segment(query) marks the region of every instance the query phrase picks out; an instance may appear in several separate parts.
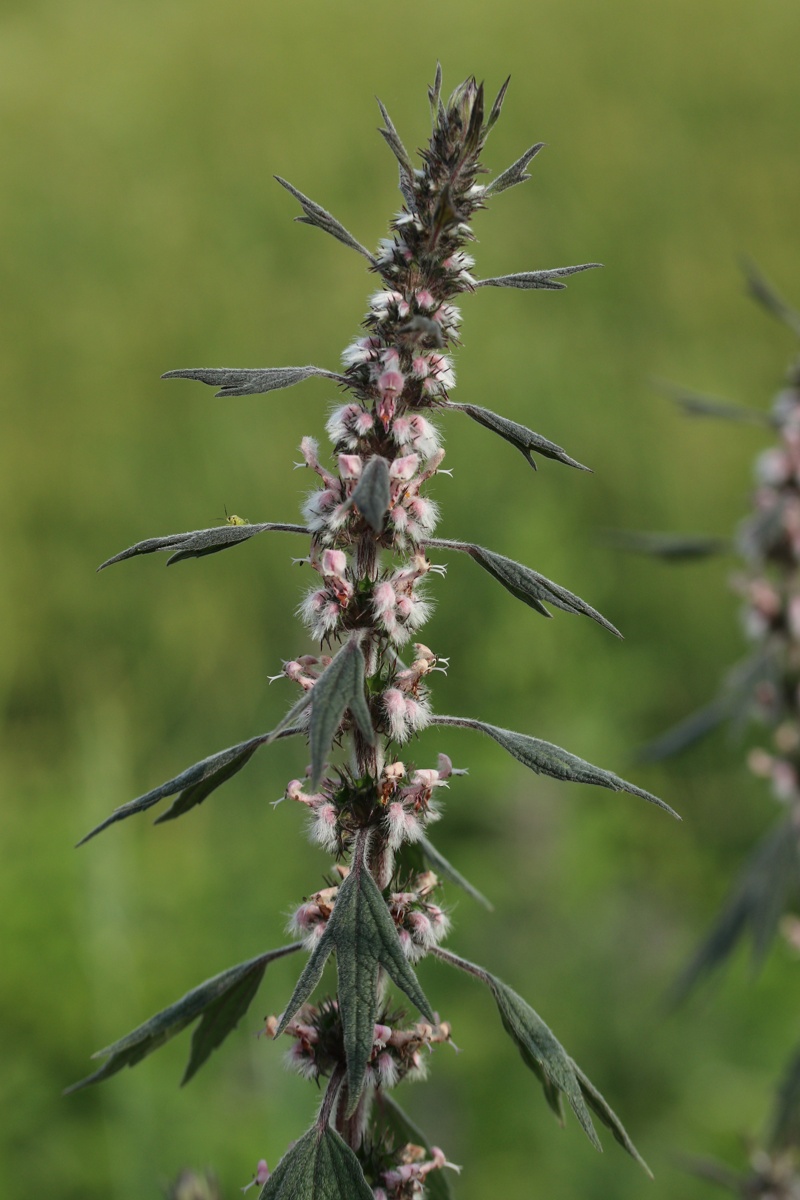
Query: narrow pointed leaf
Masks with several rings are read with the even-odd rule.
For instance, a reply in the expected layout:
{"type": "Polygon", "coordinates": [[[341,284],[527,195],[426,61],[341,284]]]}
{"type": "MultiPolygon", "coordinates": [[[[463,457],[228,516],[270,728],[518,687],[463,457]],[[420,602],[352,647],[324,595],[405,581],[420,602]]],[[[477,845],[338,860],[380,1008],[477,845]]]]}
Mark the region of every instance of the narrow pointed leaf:
{"type": "Polygon", "coordinates": [[[752,297],[800,337],[800,314],[785,301],[761,273],[752,261],[743,258],[741,265],[746,277],[747,290],[752,297]]]}
{"type": "Polygon", "coordinates": [[[427,838],[423,836],[418,843],[424,857],[436,873],[462,889],[473,899],[488,910],[493,912],[494,908],[488,899],[453,866],[427,838]]]}
{"type": "Polygon", "coordinates": [[[485,136],[490,132],[498,120],[510,81],[510,74],[501,87],[499,92],[492,105],[489,115],[486,120],[484,132],[485,136]]]}
{"type": "Polygon", "coordinates": [[[254,996],[270,962],[300,949],[303,944],[299,942],[263,954],[220,973],[193,989],[179,1000],[110,1046],[93,1056],[108,1059],[98,1071],[67,1089],[68,1094],[112,1076],[124,1067],[134,1065],[159,1048],[198,1018],[202,1018],[193,1040],[191,1058],[183,1082],[187,1081],[240,1020],[254,996]]]}
{"type": "Polygon", "coordinates": [[[504,1027],[516,1045],[525,1063],[542,1084],[547,1102],[560,1119],[562,1115],[561,1098],[566,1098],[589,1139],[598,1150],[602,1148],[589,1112],[590,1106],[612,1132],[617,1140],[650,1175],[649,1169],[639,1155],[618,1119],[602,1096],[571,1058],[539,1015],[515,992],[504,982],[481,967],[438,947],[433,953],[443,961],[477,978],[488,987],[495,1001],[504,1027]]]}
{"type": "Polygon", "coordinates": [[[432,122],[435,128],[441,105],[442,70],[441,65],[437,60],[434,82],[428,89],[428,95],[431,111],[431,116],[432,122]]]}
{"type": "Polygon", "coordinates": [[[389,466],[387,460],[379,456],[374,456],[367,463],[358,482],[351,495],[350,500],[375,532],[382,533],[390,504],[390,489],[389,466]]]}
{"type": "Polygon", "coordinates": [[[378,265],[373,255],[350,234],[332,215],[319,205],[311,200],[281,177],[276,175],[275,179],[299,201],[305,216],[295,218],[296,221],[318,227],[344,244],[362,254],[374,268],[378,265]]]}
{"type": "Polygon", "coordinates": [[[183,378],[195,380],[220,388],[214,398],[262,394],[292,386],[313,376],[320,376],[346,384],[344,376],[310,365],[301,367],[286,367],[257,369],[237,368],[205,368],[172,370],[162,374],[161,379],[183,378]]]}
{"type": "Polygon", "coordinates": [[[730,539],[708,535],[678,534],[638,531],[612,530],[605,533],[605,539],[617,549],[649,556],[673,562],[692,561],[709,557],[731,551],[732,547],[730,539]]]}
{"type": "Polygon", "coordinates": [[[311,713],[309,727],[312,775],[311,781],[312,789],[318,786],[329,751],[338,731],[345,713],[349,709],[362,734],[370,744],[374,744],[375,735],[364,691],[364,677],[365,667],[363,655],[357,642],[351,638],[340,650],[319,678],[310,694],[311,713]]]}
{"type": "MultiPolygon", "coordinates": [[[[393,1149],[398,1149],[409,1143],[423,1146],[432,1157],[432,1145],[425,1134],[397,1103],[389,1092],[382,1089],[376,1093],[375,1101],[381,1130],[379,1145],[386,1146],[385,1135],[390,1135],[391,1139],[389,1146],[393,1149]]],[[[453,1200],[448,1173],[443,1168],[430,1172],[425,1179],[425,1200],[453,1200]]]]}
{"type": "Polygon", "coordinates": [[[536,289],[553,290],[564,290],[566,285],[558,281],[561,277],[568,276],[591,269],[598,268],[604,265],[599,263],[588,263],[574,266],[511,274],[498,277],[480,279],[475,282],[475,288],[492,286],[528,290],[536,289]]]}
{"type": "Polygon", "coordinates": [[[260,533],[267,531],[278,531],[308,534],[309,530],[302,525],[269,523],[249,524],[225,525],[155,538],[146,539],[115,555],[104,562],[97,570],[102,570],[111,565],[140,555],[158,552],[172,552],[167,565],[191,558],[197,558],[218,552],[239,544],[260,533]]]}
{"type": "Polygon", "coordinates": [[[461,410],[482,426],[498,434],[517,448],[536,471],[537,465],[532,456],[533,452],[580,470],[588,472],[592,470],[570,456],[557,444],[516,422],[476,405],[451,402],[441,407],[461,410]]]}
{"type": "Polygon", "coordinates": [[[656,738],[642,746],[636,753],[636,760],[642,762],[654,762],[663,760],[681,752],[700,740],[720,725],[730,715],[730,703],[723,698],[718,698],[689,716],[656,738]]]}
{"type": "Polygon", "coordinates": [[[243,767],[258,747],[263,744],[265,735],[261,735],[214,754],[188,768],[177,776],[147,793],[118,807],[102,822],[81,839],[78,845],[82,845],[112,824],[149,809],[163,799],[198,788],[204,784],[209,784],[201,799],[243,767]]]}
{"type": "Polygon", "coordinates": [[[553,744],[527,735],[493,726],[475,719],[434,715],[432,724],[471,728],[486,733],[515,758],[536,773],[546,775],[556,779],[591,784],[619,792],[626,792],[649,801],[679,820],[679,816],[671,807],[654,795],[624,780],[613,773],[600,768],[553,744]]]}
{"type": "Polygon", "coordinates": [[[689,416],[706,417],[767,426],[772,425],[772,419],[768,413],[722,400],[664,382],[658,382],[657,387],[663,392],[689,416]]]}
{"type": "Polygon", "coordinates": [[[394,153],[401,168],[405,174],[413,179],[414,169],[412,162],[386,109],[382,102],[376,97],[386,128],[378,130],[394,153]]]}
{"type": "Polygon", "coordinates": [[[258,1200],[373,1200],[373,1192],[367,1183],[357,1157],[335,1130],[329,1127],[321,1129],[316,1125],[288,1150],[260,1192],[258,1200]]]}
{"type": "Polygon", "coordinates": [[[530,568],[478,545],[443,539],[431,539],[426,543],[429,547],[460,550],[467,553],[513,595],[545,616],[550,616],[545,603],[564,611],[588,616],[619,638],[623,637],[616,628],[596,610],[575,594],[544,577],[530,568]]]}
{"type": "Polygon", "coordinates": [[[800,884],[800,862],[797,833],[793,828],[791,820],[783,820],[770,830],[755,847],[713,926],[672,989],[671,998],[674,1003],[680,1003],[699,981],[721,966],[748,932],[752,940],[753,962],[756,967],[760,966],[772,941],[789,895],[800,884]]]}
{"type": "MultiPolygon", "coordinates": [[[[161,819],[172,819],[200,803],[214,790],[240,770],[249,761],[256,749],[274,739],[272,734],[263,734],[219,752],[191,766],[174,778],[145,794],[116,808],[109,816],[80,840],[77,845],[82,845],[110,826],[135,814],[146,811],[162,800],[177,794],[177,800],[167,814],[161,819]]],[[[303,731],[301,727],[282,729],[277,736],[283,737],[293,736],[303,731]]]]}
{"type": "Polygon", "coordinates": [[[766,1148],[773,1152],[795,1151],[800,1143],[800,1051],[796,1049],[785,1070],[776,1094],[774,1106],[770,1119],[765,1139],[766,1148]]]}
{"type": "MultiPolygon", "coordinates": [[[[545,145],[545,143],[538,143],[531,147],[514,163],[486,186],[485,194],[496,195],[509,188],[525,181],[531,177],[526,169],[529,164],[545,145]]],[[[495,106],[501,104],[508,81],[495,102],[495,106]]],[[[490,122],[492,118],[490,113],[490,122]]]]}
{"type": "Polygon", "coordinates": [[[615,1139],[652,1179],[652,1172],[637,1150],[620,1120],[602,1095],[575,1062],[570,1058],[570,1063],[577,1078],[584,1098],[589,1108],[611,1132],[615,1139]]]}
{"type": "MultiPolygon", "coordinates": [[[[504,1028],[516,1045],[524,1061],[540,1079],[544,1078],[551,1088],[563,1093],[585,1133],[597,1150],[602,1149],[571,1060],[543,1020],[518,994],[496,977],[486,972],[486,981],[496,1002],[504,1028]]],[[[552,1091],[547,1100],[553,1108],[552,1091]]]]}
{"type": "Polygon", "coordinates": [[[225,762],[221,767],[189,787],[183,789],[168,809],[155,820],[155,824],[173,820],[189,811],[203,802],[210,794],[244,767],[263,742],[261,738],[255,739],[236,755],[225,762]]]}
{"type": "Polygon", "coordinates": [[[382,968],[428,1020],[435,1020],[431,1008],[404,953],[391,914],[365,863],[366,840],[356,843],[351,871],[339,888],[333,910],[321,939],[315,948],[279,1024],[276,1035],[280,1034],[319,982],[325,962],[332,950],[336,951],[339,1007],[342,1023],[346,1058],[350,1113],[355,1110],[362,1090],[367,1064],[374,1045],[374,1029],[378,1004],[376,989],[378,967],[382,968]]]}

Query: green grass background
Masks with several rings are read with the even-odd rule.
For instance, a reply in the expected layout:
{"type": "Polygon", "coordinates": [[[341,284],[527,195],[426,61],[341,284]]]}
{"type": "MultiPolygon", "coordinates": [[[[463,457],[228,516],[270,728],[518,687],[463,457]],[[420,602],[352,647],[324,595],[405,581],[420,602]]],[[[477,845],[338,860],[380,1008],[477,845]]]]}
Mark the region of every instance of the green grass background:
{"type": "Polygon", "coordinates": [[[780,945],[755,981],[742,955],[724,982],[672,1015],[662,998],[775,804],[723,736],[664,769],[632,765],[635,746],[707,699],[743,644],[724,561],[672,570],[614,554],[600,537],[606,527],[725,532],[745,513],[758,431],[684,420],[650,386],[654,376],[766,405],[792,352],[789,335],[745,299],[735,258],[747,252],[788,296],[799,302],[797,225],[800,8],[791,0],[509,0],[390,4],[190,0],[6,0],[0,9],[0,359],[2,363],[0,689],[4,722],[0,811],[0,1195],[21,1199],[144,1200],[186,1165],[214,1165],[232,1198],[263,1154],[272,1166],[313,1115],[316,1092],[281,1069],[281,1049],[254,1037],[263,1013],[282,1009],[298,964],[276,964],[246,1020],[185,1091],[177,1090],[189,1037],[97,1089],[63,1100],[60,1089],[89,1071],[88,1056],[209,975],[282,941],[286,913],[319,885],[328,860],[306,845],[296,809],[268,804],[305,765],[298,742],[274,747],[187,819],[155,830],[142,818],[75,852],[71,844],[110,809],[209,753],[273,725],[293,693],[266,678],[308,645],[293,612],[305,580],[288,560],[302,549],[281,535],[169,571],[150,558],[95,576],[96,563],[139,538],[214,524],[226,507],[253,520],[294,520],[308,478],[291,470],[300,436],[321,433],[332,390],[316,380],[288,392],[221,403],[198,385],[159,382],[160,372],[177,366],[318,364],[332,369],[363,315],[370,279],[356,254],[291,220],[297,208],[271,178],[277,172],[329,208],[370,247],[397,206],[395,163],[376,131],[378,93],[410,148],[427,137],[426,87],[440,58],[448,88],[473,71],[493,95],[510,71],[513,83],[485,159],[498,172],[537,139],[548,142],[527,185],[500,196],[476,222],[481,275],[597,260],[607,264],[558,294],[484,291],[466,299],[457,399],[486,405],[542,431],[596,470],[585,476],[545,461],[535,477],[514,449],[455,414],[445,424],[452,478],[437,480],[442,536],[468,537],[526,562],[586,597],[625,631],[623,644],[578,617],[542,621],[466,560],[453,561],[424,640],[453,661],[436,704],[551,739],[660,793],[685,816],[681,826],[631,797],[542,781],[465,731],[428,732],[414,754],[424,766],[443,748],[471,774],[453,785],[438,843],[497,904],[490,915],[455,895],[453,949],[485,963],[527,997],[614,1105],[657,1175],[651,1185],[610,1139],[599,1157],[570,1117],[560,1131],[500,1026],[488,996],[435,963],[422,966],[423,983],[462,1051],[437,1051],[430,1081],[399,1098],[463,1170],[458,1197],[701,1198],[709,1188],[682,1173],[680,1156],[714,1153],[740,1165],[765,1118],[776,1076],[798,1037],[798,962],[780,945]]]}

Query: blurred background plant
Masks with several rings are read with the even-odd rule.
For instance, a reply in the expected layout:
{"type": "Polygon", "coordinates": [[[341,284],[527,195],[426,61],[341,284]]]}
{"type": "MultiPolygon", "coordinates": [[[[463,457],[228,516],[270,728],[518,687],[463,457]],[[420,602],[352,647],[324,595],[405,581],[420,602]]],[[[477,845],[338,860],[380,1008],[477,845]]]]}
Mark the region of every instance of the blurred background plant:
{"type": "MultiPolygon", "coordinates": [[[[408,2],[399,25],[351,0],[272,9],[252,0],[104,6],[93,0],[7,0],[0,15],[2,358],[5,367],[0,665],[3,694],[0,1047],[0,1192],[28,1200],[55,1184],[64,1198],[138,1200],[186,1164],[213,1164],[228,1197],[246,1182],[267,1135],[285,1145],[310,1115],[304,1082],[285,1075],[246,1022],[186,1090],[175,1092],[186,1050],[182,1039],[105,1088],[62,1101],[59,1090],[86,1071],[85,1047],[105,1044],[205,976],[283,936],[274,897],[298,895],[319,864],[268,787],[293,773],[291,753],[277,745],[267,774],[256,766],[181,828],[110,830],[101,854],[69,847],[112,807],[215,747],[268,727],[283,702],[266,684],[293,638],[302,581],[267,545],[204,561],[193,583],[154,560],[129,573],[92,573],[110,553],[147,535],[210,524],[225,511],[292,520],[306,482],[286,469],[297,440],[297,415],[259,398],[220,402],[158,381],[176,363],[338,362],[368,285],[334,241],[295,236],[275,170],[327,203],[363,243],[374,246],[396,199],[390,153],[364,131],[364,98],[378,91],[412,147],[426,135],[419,101],[438,55],[450,79],[476,72],[492,89],[511,71],[515,102],[496,131],[487,164],[502,170],[532,138],[548,142],[527,190],[506,197],[506,218],[478,230],[486,273],[539,266],[598,258],[607,266],[557,298],[498,293],[467,311],[458,400],[498,409],[568,446],[594,476],[542,464],[538,479],[512,450],[462,418],[446,427],[451,462],[486,461],[480,488],[465,470],[446,481],[444,536],[470,535],[584,594],[626,634],[622,644],[567,618],[536,626],[469,563],[452,563],[450,577],[470,593],[443,595],[429,629],[443,653],[466,639],[479,653],[440,685],[440,708],[478,709],[499,726],[524,712],[535,732],[622,771],[626,753],[700,704],[742,644],[734,607],[724,599],[728,566],[712,560],[670,575],[610,552],[591,531],[612,527],[726,530],[746,505],[753,432],[682,422],[649,390],[648,377],[679,378],[743,401],[773,386],[786,335],[766,320],[753,338],[753,313],[737,292],[735,255],[747,251],[788,294],[795,277],[799,12],[792,0],[667,0],[475,5],[408,2]],[[480,661],[496,657],[506,671],[492,686],[480,661]]],[[[558,1020],[558,1033],[578,1062],[591,1060],[657,1176],[650,1197],[705,1197],[708,1184],[674,1174],[673,1155],[697,1153],[735,1162],[741,1134],[758,1132],[796,1020],[796,958],[779,942],[754,986],[736,986],[749,967],[739,955],[722,1004],[702,999],[665,1022],[659,1001],[751,844],[772,818],[772,803],[718,734],[674,765],[637,772],[636,781],[671,800],[685,819],[675,827],[603,794],[527,778],[495,748],[454,732],[454,757],[470,742],[471,772],[450,809],[441,847],[512,921],[501,946],[495,916],[471,917],[466,955],[486,959],[558,1020]],[[502,876],[485,877],[483,844],[510,829],[502,876]],[[490,770],[507,781],[486,794],[490,770]]],[[[616,1154],[599,1159],[574,1126],[555,1137],[546,1105],[522,1072],[484,997],[465,1004],[442,998],[469,1064],[440,1062],[421,1120],[457,1163],[468,1145],[473,1166],[458,1195],[528,1195],[531,1155],[542,1195],[627,1200],[642,1193],[639,1174],[616,1154]]],[[[313,379],[291,395],[316,428],[328,395],[313,379]]],[[[274,995],[288,994],[293,970],[275,965],[274,995]]]]}
{"type": "MultiPolygon", "coordinates": [[[[671,989],[675,1002],[682,1001],[726,964],[742,942],[748,943],[753,969],[761,969],[780,927],[795,953],[800,947],[800,919],[796,914],[800,890],[800,548],[800,358],[794,359],[770,408],[734,404],[697,393],[673,389],[674,399],[687,415],[769,430],[774,441],[755,458],[752,510],[731,539],[694,533],[688,536],[634,532],[616,536],[619,546],[675,563],[735,552],[741,565],[729,583],[741,600],[741,622],[749,644],[746,654],[728,671],[714,698],[642,749],[642,759],[662,761],[691,747],[724,724],[735,743],[750,726],[757,743],[750,748],[746,763],[753,775],[768,782],[781,810],[747,855],[710,926],[671,989]]],[[[741,1174],[711,1159],[699,1159],[691,1166],[696,1174],[740,1196],[794,1200],[800,1193],[800,1053],[795,1049],[777,1087],[769,1121],[750,1154],[749,1168],[741,1174]]],[[[800,339],[800,317],[751,263],[744,263],[749,294],[800,339]]]]}

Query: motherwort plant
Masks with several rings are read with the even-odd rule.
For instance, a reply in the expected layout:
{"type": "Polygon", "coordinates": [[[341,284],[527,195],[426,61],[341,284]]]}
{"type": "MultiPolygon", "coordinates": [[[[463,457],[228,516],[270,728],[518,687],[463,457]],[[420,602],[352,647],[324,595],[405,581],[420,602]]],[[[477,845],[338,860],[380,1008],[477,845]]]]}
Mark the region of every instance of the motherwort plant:
{"type": "Polygon", "coordinates": [[[321,888],[304,898],[291,919],[295,942],[263,953],[212,978],[102,1052],[106,1062],[77,1088],[103,1080],[140,1060],[196,1020],[186,1078],[190,1078],[245,1014],[271,961],[303,950],[309,955],[282,1015],[268,1018],[266,1032],[291,1039],[288,1063],[308,1079],[326,1082],[320,1108],[309,1130],[288,1149],[272,1173],[262,1159],[256,1177],[263,1200],[389,1200],[449,1194],[446,1154],[428,1141],[393,1099],[396,1085],[425,1076],[431,1048],[450,1040],[450,1029],[420,988],[413,966],[427,954],[486,985],[507,1031],[559,1117],[565,1098],[592,1143],[599,1148],[592,1112],[635,1159],[642,1161],[610,1106],[530,1006],[497,976],[441,947],[450,923],[441,895],[442,878],[483,899],[432,845],[427,829],[441,814],[441,794],[461,775],[444,752],[433,762],[416,762],[411,739],[429,726],[464,727],[485,733],[532,772],[630,793],[672,811],[648,792],[547,742],[470,717],[436,715],[428,688],[433,674],[448,664],[417,638],[430,610],[428,575],[445,575],[440,556],[466,553],[515,597],[546,617],[549,606],[588,616],[615,634],[613,626],[579,597],[519,563],[468,541],[435,538],[438,509],[427,488],[442,467],[444,452],[433,416],[460,411],[509,442],[535,467],[534,454],[583,470],[559,445],[490,410],[449,400],[455,380],[450,351],[458,342],[459,313],[453,301],[481,287],[561,290],[563,279],[596,263],[477,280],[469,253],[472,216],[504,191],[525,180],[538,144],[489,183],[478,160],[500,112],[507,83],[487,113],[482,88],[470,77],[443,103],[439,68],[430,92],[433,133],[415,168],[382,104],[382,134],[398,161],[403,206],[374,256],[326,211],[280,178],[304,212],[297,220],[320,228],[362,255],[379,282],[359,335],[344,353],[342,374],[317,367],[176,370],[165,377],[201,380],[226,398],[270,392],[318,375],[343,392],[326,423],[334,454],[328,461],[310,436],[301,441],[302,461],[317,480],[304,506],[304,524],[251,524],[232,516],[224,526],[145,540],[104,563],[167,550],[170,563],[214,553],[273,530],[307,537],[306,564],[315,578],[299,609],[316,649],[285,662],[282,673],[300,695],[278,726],[209,757],[118,809],[90,834],[175,796],[159,821],[176,819],[198,805],[276,738],[296,737],[309,745],[285,797],[306,811],[310,836],[335,863],[321,888]],[[315,995],[328,959],[335,959],[337,987],[331,994],[315,995]]]}
{"type": "MultiPolygon", "coordinates": [[[[704,536],[634,535],[621,539],[631,547],[675,561],[735,550],[741,563],[731,583],[742,602],[743,625],[751,649],[728,674],[715,700],[646,747],[643,757],[656,759],[681,751],[727,720],[738,734],[752,721],[761,727],[760,743],[747,753],[748,770],[769,783],[780,810],[775,821],[750,854],[715,920],[675,985],[675,999],[681,999],[701,981],[724,964],[742,940],[750,939],[755,964],[761,964],[781,923],[789,943],[800,950],[800,920],[788,913],[800,891],[800,361],[798,357],[791,365],[769,411],[724,402],[681,390],[674,397],[688,414],[746,423],[773,433],[773,444],[757,453],[752,510],[734,540],[704,536]]],[[[739,1174],[714,1162],[695,1163],[695,1171],[741,1197],[800,1200],[800,1050],[796,1049],[783,1073],[769,1121],[746,1174],[739,1174]]],[[[749,293],[800,338],[800,313],[794,312],[750,264],[746,268],[749,293]]]]}

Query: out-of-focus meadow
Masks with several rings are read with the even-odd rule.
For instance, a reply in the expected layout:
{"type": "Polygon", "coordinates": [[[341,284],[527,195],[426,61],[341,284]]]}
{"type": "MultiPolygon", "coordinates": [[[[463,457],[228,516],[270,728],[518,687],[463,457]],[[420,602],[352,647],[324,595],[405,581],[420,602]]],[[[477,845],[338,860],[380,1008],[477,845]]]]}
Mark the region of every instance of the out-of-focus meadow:
{"type": "Polygon", "coordinates": [[[720,737],[665,768],[632,764],[635,747],[707,699],[743,644],[726,561],[669,568],[619,555],[602,542],[605,528],[728,531],[747,508],[751,462],[762,432],[683,419],[651,386],[655,376],[765,406],[792,352],[790,336],[745,298],[735,258],[747,252],[791,299],[800,300],[797,210],[800,10],[792,0],[558,0],[387,5],[163,0],[7,0],[0,14],[0,289],[3,396],[0,651],[3,716],[0,906],[0,1194],[22,1200],[56,1192],[64,1200],[143,1200],[185,1165],[214,1165],[232,1198],[263,1155],[273,1164],[310,1121],[317,1093],[281,1068],[282,1048],[254,1036],[264,1013],[282,1009],[297,971],[293,960],[272,967],[249,1016],[188,1087],[178,1090],[188,1035],[97,1089],[62,1100],[61,1089],[90,1070],[89,1056],[209,975],[283,941],[286,913],[320,884],[329,860],[305,844],[297,809],[269,805],[305,764],[298,741],[268,749],[197,812],[157,829],[140,817],[75,852],[73,842],[112,808],[209,753],[272,726],[294,695],[266,678],[309,645],[293,613],[307,578],[289,561],[300,541],[272,534],[230,553],[164,570],[164,558],[124,564],[97,577],[96,564],[138,539],[221,522],[226,508],[253,520],[294,520],[309,478],[292,470],[301,436],[320,433],[334,392],[319,380],[267,397],[217,401],[199,385],[159,382],[161,371],[182,366],[318,364],[333,369],[361,319],[372,281],[357,254],[291,220],[298,208],[271,178],[277,172],[332,211],[370,247],[398,205],[395,163],[376,130],[378,93],[408,146],[422,145],[428,129],[426,89],[439,56],[448,88],[474,72],[493,94],[510,71],[513,82],[485,158],[499,172],[536,140],[548,142],[527,184],[497,198],[476,223],[480,275],[599,260],[607,264],[556,294],[485,290],[466,300],[457,400],[485,404],[546,434],[596,470],[587,476],[545,461],[535,476],[514,449],[456,414],[445,423],[452,478],[437,479],[442,536],[468,537],[525,562],[584,596],[625,631],[622,644],[577,616],[542,621],[466,560],[452,562],[424,640],[453,663],[436,685],[436,707],[535,733],[655,790],[684,814],[681,826],[632,797],[536,779],[492,745],[461,731],[428,732],[413,755],[424,765],[442,748],[471,773],[452,786],[437,842],[496,904],[492,915],[455,894],[453,949],[483,962],[527,997],[611,1101],[657,1175],[651,1186],[611,1140],[597,1156],[570,1116],[560,1131],[483,995],[434,962],[420,976],[462,1051],[438,1050],[429,1085],[408,1088],[402,1102],[464,1169],[459,1197],[701,1198],[709,1188],[681,1172],[680,1155],[715,1154],[741,1165],[766,1115],[776,1074],[797,1039],[800,963],[781,945],[755,981],[742,954],[722,984],[669,1015],[663,997],[775,803],[742,769],[743,749],[720,737]]]}

